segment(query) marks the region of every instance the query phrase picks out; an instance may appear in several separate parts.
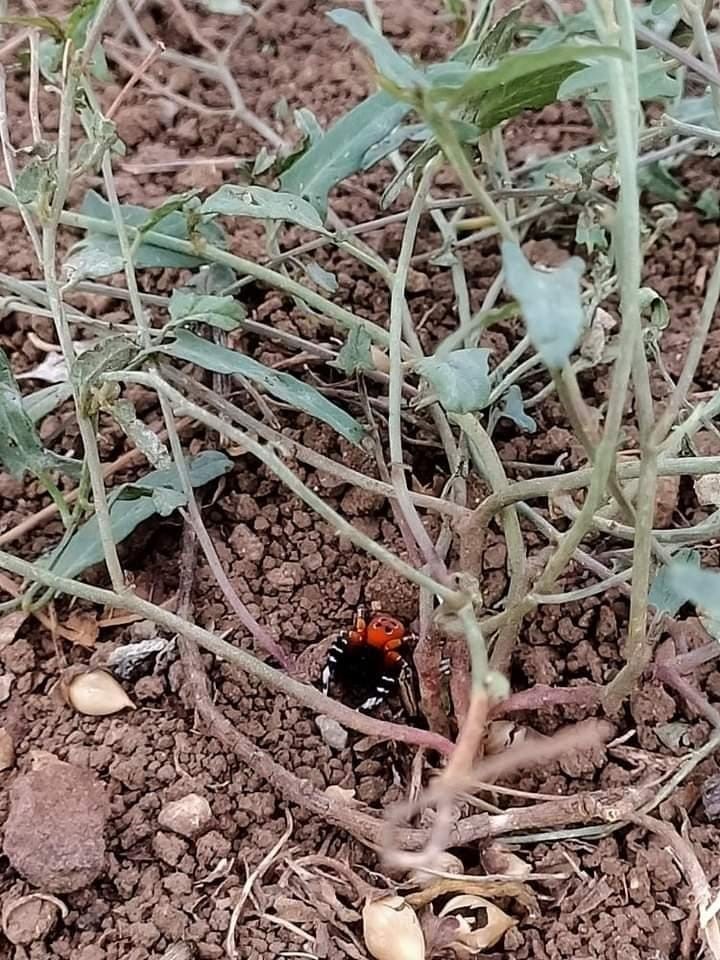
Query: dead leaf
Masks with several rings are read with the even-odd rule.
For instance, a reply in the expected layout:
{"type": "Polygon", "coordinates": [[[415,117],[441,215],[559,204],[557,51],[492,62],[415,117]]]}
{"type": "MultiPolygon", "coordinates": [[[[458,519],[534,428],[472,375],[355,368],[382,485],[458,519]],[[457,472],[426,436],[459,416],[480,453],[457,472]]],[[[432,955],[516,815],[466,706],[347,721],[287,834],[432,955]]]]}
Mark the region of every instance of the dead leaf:
{"type": "Polygon", "coordinates": [[[95,616],[89,613],[75,612],[66,617],[64,626],[66,631],[69,631],[70,638],[74,644],[87,648],[93,648],[97,640],[99,633],[99,625],[95,616]]]}
{"type": "Polygon", "coordinates": [[[579,349],[580,355],[586,359],[593,365],[597,364],[601,361],[605,348],[607,335],[617,324],[616,319],[600,306],[595,311],[591,324],[584,337],[579,349]]]}
{"type": "Polygon", "coordinates": [[[435,883],[421,890],[407,895],[406,900],[413,908],[417,909],[431,903],[436,899],[450,893],[483,896],[496,898],[503,897],[512,897],[528,908],[534,908],[536,901],[528,886],[518,880],[499,879],[490,877],[479,877],[464,875],[456,878],[450,877],[440,879],[435,883]]]}
{"type": "Polygon", "coordinates": [[[485,898],[474,895],[461,895],[451,899],[440,911],[440,917],[454,916],[458,921],[458,930],[455,939],[449,944],[460,956],[473,955],[495,945],[510,928],[516,925],[516,921],[485,898]]]}

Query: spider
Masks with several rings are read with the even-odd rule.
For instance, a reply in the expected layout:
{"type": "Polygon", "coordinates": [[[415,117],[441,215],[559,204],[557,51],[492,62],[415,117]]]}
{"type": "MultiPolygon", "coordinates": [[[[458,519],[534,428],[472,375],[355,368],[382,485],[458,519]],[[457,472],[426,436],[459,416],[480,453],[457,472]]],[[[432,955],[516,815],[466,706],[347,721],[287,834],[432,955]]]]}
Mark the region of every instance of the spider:
{"type": "Polygon", "coordinates": [[[412,637],[400,620],[387,614],[376,612],[367,621],[363,607],[358,607],[353,629],[344,631],[337,636],[330,648],[321,679],[323,693],[327,694],[333,680],[338,679],[349,687],[365,686],[371,689],[370,695],[357,707],[362,712],[371,711],[383,702],[399,686],[404,706],[413,715],[417,712],[412,687],[412,676],[410,666],[400,651],[412,637]]]}

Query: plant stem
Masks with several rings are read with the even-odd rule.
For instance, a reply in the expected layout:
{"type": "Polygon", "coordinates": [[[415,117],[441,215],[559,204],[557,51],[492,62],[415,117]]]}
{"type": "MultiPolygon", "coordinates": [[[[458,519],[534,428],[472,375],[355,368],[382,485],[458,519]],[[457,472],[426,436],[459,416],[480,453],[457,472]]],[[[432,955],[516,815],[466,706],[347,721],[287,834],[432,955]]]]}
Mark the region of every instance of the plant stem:
{"type": "Polygon", "coordinates": [[[458,175],[465,190],[470,193],[493,220],[503,241],[514,243],[516,239],[502,212],[476,177],[466,153],[448,117],[441,114],[431,107],[426,117],[448,161],[453,167],[458,175]]]}
{"type": "MultiPolygon", "coordinates": [[[[70,158],[71,130],[79,75],[77,63],[67,63],[68,51],[66,47],[64,62],[64,79],[58,126],[57,148],[56,184],[48,219],[42,230],[42,257],[49,304],[67,368],[71,372],[75,357],[73,341],[57,276],[56,258],[58,225],[61,220],[70,182],[70,158]]],[[[78,423],[93,491],[94,502],[105,560],[113,587],[117,591],[124,590],[124,578],[113,536],[94,424],[84,411],[79,386],[73,382],[73,395],[78,423]]]]}
{"type": "Polygon", "coordinates": [[[625,666],[608,686],[605,697],[606,708],[614,711],[630,692],[651,657],[646,631],[657,466],[657,449],[652,440],[653,405],[642,335],[639,295],[642,273],[642,255],[639,192],[637,178],[638,141],[641,112],[638,85],[637,53],[634,32],[635,20],[631,0],[615,0],[615,13],[611,4],[592,5],[597,31],[602,41],[617,44],[624,54],[624,59],[611,58],[608,65],[620,182],[621,186],[617,210],[618,228],[615,232],[622,318],[621,343],[616,368],[631,362],[641,437],[640,497],[636,508],[631,603],[625,666]],[[630,356],[622,355],[625,348],[630,356]]]}
{"type": "MultiPolygon", "coordinates": [[[[478,471],[488,482],[493,492],[498,493],[510,487],[502,462],[493,443],[474,414],[452,415],[451,420],[461,427],[468,441],[471,455],[478,471]]],[[[510,611],[524,594],[526,587],[526,554],[524,542],[516,509],[509,507],[504,510],[502,519],[507,549],[510,578],[510,585],[506,602],[506,610],[510,611]]],[[[505,675],[509,669],[512,652],[517,636],[513,629],[514,623],[511,616],[507,626],[503,628],[493,650],[492,667],[505,675]]],[[[474,575],[476,571],[467,571],[474,575]]]]}
{"type": "Polygon", "coordinates": [[[437,164],[432,160],[424,170],[407,219],[391,292],[389,343],[389,408],[388,427],[391,479],[396,492],[397,504],[406,524],[435,579],[446,580],[446,568],[438,555],[409,495],[404,465],[401,410],[403,379],[402,355],[401,351],[403,314],[406,309],[405,290],[415,240],[426,197],[430,189],[437,164]]]}

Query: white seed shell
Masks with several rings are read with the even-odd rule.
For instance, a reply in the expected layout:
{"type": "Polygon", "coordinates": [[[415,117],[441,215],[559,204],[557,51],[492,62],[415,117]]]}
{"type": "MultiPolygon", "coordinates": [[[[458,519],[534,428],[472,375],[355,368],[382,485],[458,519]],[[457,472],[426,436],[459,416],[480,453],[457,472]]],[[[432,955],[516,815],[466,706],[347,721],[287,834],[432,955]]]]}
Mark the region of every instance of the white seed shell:
{"type": "Polygon", "coordinates": [[[366,903],[363,912],[363,935],[367,949],[376,960],[424,960],[426,953],[423,933],[418,918],[413,910],[401,896],[388,896],[366,903]]]}
{"type": "Polygon", "coordinates": [[[70,703],[77,712],[91,716],[104,716],[117,713],[129,707],[134,709],[135,705],[118,682],[110,674],[103,670],[95,670],[80,674],[71,680],[67,688],[67,696],[70,703]]]}

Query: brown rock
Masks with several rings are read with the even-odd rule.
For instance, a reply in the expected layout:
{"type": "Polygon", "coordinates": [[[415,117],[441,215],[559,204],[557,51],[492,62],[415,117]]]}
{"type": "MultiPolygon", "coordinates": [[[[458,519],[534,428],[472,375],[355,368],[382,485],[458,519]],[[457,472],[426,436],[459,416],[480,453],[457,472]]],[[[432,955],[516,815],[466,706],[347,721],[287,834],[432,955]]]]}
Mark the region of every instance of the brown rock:
{"type": "Polygon", "coordinates": [[[48,754],[38,754],[33,759],[32,769],[16,779],[9,790],[10,808],[5,827],[3,850],[13,867],[30,882],[48,892],[64,893],[80,889],[90,884],[103,871],[105,856],[104,828],[110,812],[105,790],[90,772],[63,762],[48,754]]]}
{"type": "Polygon", "coordinates": [[[208,802],[204,797],[194,793],[190,793],[179,799],[165,804],[158,817],[159,825],[163,828],[185,837],[192,838],[202,833],[212,820],[212,811],[208,802]]]}

